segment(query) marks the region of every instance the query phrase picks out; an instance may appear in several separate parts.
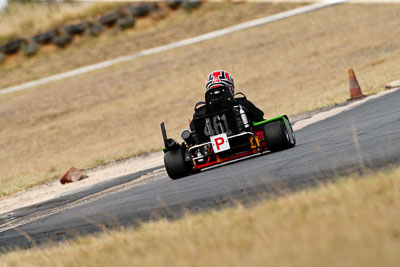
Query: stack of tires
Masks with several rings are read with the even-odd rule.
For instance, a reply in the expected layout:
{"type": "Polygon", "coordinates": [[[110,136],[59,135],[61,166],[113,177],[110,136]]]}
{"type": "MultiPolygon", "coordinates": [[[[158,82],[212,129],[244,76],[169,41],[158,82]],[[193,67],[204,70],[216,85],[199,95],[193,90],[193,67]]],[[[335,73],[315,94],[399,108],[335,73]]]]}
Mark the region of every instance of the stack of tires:
{"type": "MultiPolygon", "coordinates": [[[[145,2],[127,7],[121,10],[114,10],[98,16],[96,18],[71,24],[46,31],[27,38],[16,38],[4,44],[0,45],[0,63],[4,62],[7,56],[16,53],[20,50],[28,57],[34,56],[39,52],[40,46],[45,45],[52,44],[60,48],[65,48],[72,42],[74,37],[78,35],[86,35],[92,37],[97,37],[106,29],[115,27],[118,30],[125,30],[134,27],[136,20],[153,14],[156,19],[164,18],[166,14],[162,9],[158,3],[152,2],[145,2]]],[[[178,9],[180,7],[190,11],[197,8],[201,5],[202,0],[168,0],[164,6],[172,10],[178,9]]]]}

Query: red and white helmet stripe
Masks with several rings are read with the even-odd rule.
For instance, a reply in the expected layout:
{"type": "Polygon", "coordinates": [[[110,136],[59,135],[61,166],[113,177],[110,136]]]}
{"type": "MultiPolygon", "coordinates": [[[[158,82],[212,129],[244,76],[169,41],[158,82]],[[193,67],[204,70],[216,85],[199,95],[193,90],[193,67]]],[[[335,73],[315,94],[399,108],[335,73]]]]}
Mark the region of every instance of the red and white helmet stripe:
{"type": "Polygon", "coordinates": [[[227,71],[221,70],[217,70],[212,72],[207,76],[205,83],[205,86],[207,91],[212,88],[223,86],[231,90],[232,95],[234,95],[234,81],[232,77],[227,71]]]}

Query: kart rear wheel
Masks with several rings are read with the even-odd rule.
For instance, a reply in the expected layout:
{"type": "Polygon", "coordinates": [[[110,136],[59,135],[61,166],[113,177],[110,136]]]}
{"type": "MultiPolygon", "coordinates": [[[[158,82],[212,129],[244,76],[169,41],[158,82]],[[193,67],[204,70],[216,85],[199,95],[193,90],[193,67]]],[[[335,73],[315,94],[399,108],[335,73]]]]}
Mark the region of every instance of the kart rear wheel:
{"type": "Polygon", "coordinates": [[[290,144],[290,139],[288,131],[282,121],[274,121],[267,124],[265,124],[263,128],[264,134],[268,149],[273,152],[276,151],[282,150],[290,147],[291,143],[290,144]]]}
{"type": "Polygon", "coordinates": [[[185,161],[184,156],[185,151],[181,148],[176,150],[167,151],[164,156],[164,162],[167,173],[170,178],[175,180],[183,177],[188,175],[189,173],[189,169],[185,161]]]}

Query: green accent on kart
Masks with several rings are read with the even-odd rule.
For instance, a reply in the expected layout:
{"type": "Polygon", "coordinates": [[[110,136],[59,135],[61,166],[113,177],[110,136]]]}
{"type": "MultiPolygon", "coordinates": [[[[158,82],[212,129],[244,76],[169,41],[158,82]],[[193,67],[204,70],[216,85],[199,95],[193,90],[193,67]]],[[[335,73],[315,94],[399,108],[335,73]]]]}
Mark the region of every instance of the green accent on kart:
{"type": "Polygon", "coordinates": [[[285,121],[286,115],[282,115],[271,119],[264,120],[259,122],[253,122],[253,126],[257,127],[262,126],[267,123],[274,121],[281,120],[285,121]]]}
{"type": "Polygon", "coordinates": [[[163,147],[162,150],[165,154],[167,151],[168,151],[166,147],[163,147]]]}
{"type": "Polygon", "coordinates": [[[288,115],[282,115],[271,119],[269,119],[259,122],[253,122],[253,126],[257,127],[257,128],[261,129],[265,126],[264,125],[269,123],[272,122],[281,120],[284,124],[289,134],[290,141],[294,143],[295,145],[295,141],[294,132],[288,117],[286,116],[288,115]]]}

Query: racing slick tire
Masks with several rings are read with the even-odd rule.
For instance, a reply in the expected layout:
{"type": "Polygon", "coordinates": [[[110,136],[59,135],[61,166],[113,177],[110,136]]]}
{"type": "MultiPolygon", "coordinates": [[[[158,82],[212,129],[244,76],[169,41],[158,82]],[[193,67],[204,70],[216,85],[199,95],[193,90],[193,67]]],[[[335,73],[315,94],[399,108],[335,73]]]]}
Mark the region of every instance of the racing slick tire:
{"type": "Polygon", "coordinates": [[[273,152],[282,150],[290,147],[291,146],[289,134],[287,129],[282,121],[274,121],[267,124],[265,124],[263,128],[264,134],[268,149],[273,152]]]}
{"type": "Polygon", "coordinates": [[[184,158],[184,154],[185,152],[182,148],[174,150],[168,151],[167,151],[164,156],[164,162],[167,173],[170,178],[174,180],[177,179],[181,178],[188,175],[189,174],[189,170],[184,158]]]}

